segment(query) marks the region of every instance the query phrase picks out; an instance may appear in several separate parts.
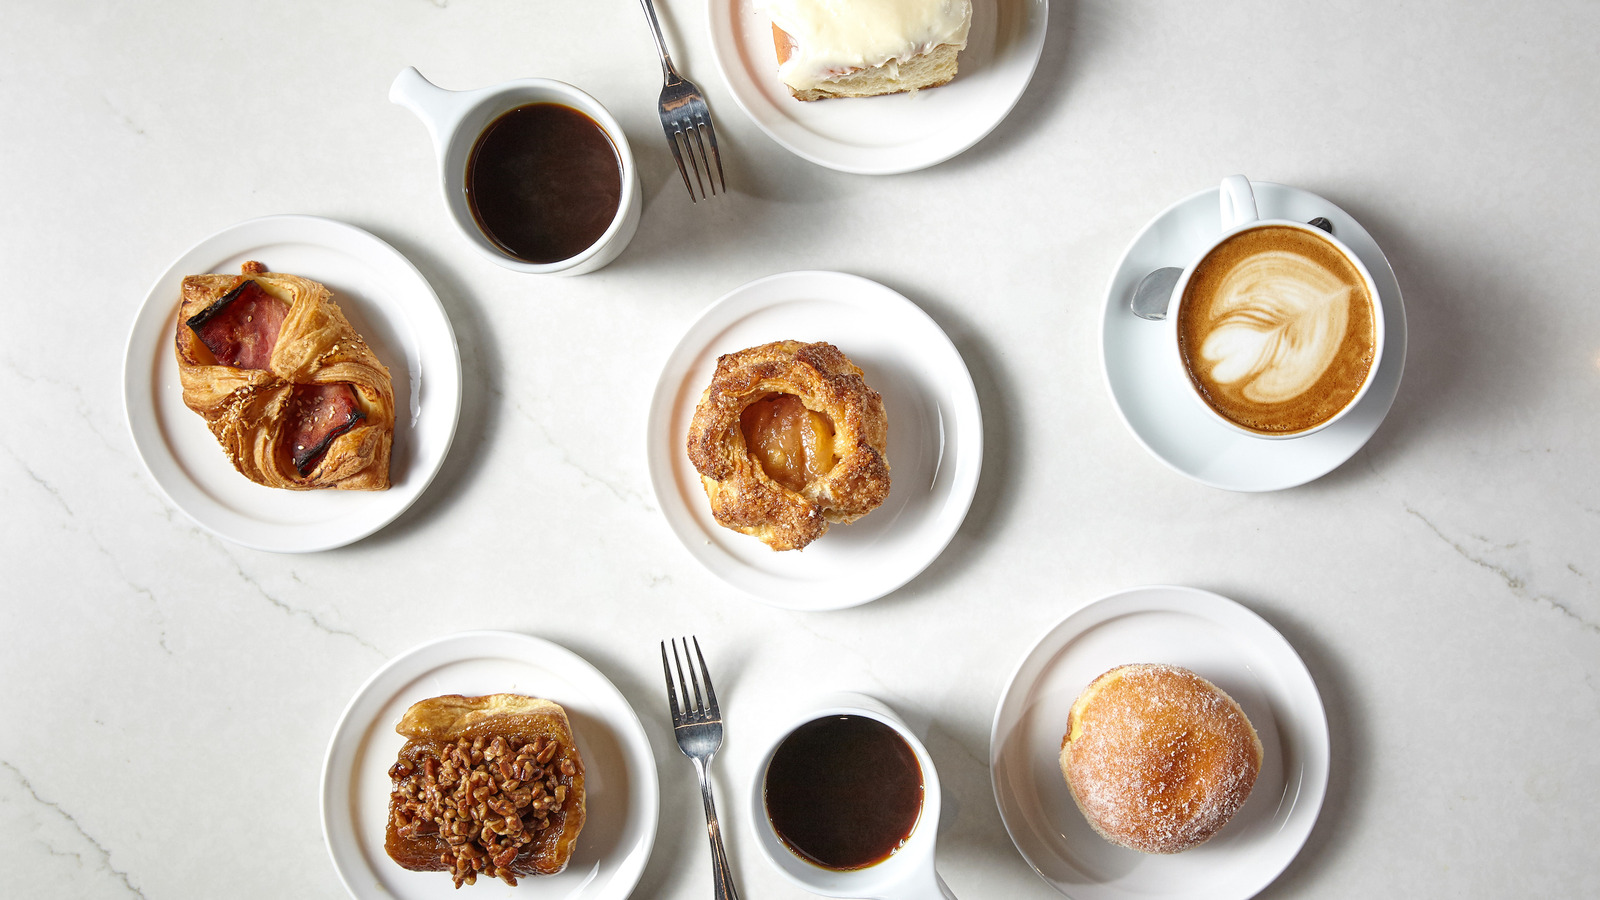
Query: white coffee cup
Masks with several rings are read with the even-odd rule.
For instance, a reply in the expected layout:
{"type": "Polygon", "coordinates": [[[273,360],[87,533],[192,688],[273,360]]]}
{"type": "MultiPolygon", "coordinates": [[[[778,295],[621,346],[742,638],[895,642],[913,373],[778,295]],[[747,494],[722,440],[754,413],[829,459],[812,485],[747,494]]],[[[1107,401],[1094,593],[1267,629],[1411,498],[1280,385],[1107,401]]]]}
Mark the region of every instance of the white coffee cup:
{"type": "Polygon", "coordinates": [[[550,79],[528,78],[472,91],[451,91],[436,87],[410,66],[394,80],[389,93],[391,101],[412,111],[426,126],[434,144],[446,207],[457,227],[479,254],[507,268],[524,273],[574,275],[595,271],[616,259],[636,232],[642,206],[642,191],[634,159],[622,128],[600,102],[574,86],[550,79]],[[556,103],[581,111],[604,130],[615,148],[621,165],[622,186],[619,206],[607,230],[590,246],[572,257],[548,263],[533,263],[510,256],[481,231],[468,204],[465,180],[469,157],[481,133],[501,115],[513,109],[533,103],[556,103]]]}
{"type": "Polygon", "coordinates": [[[1184,269],[1172,292],[1167,315],[1161,324],[1166,330],[1167,353],[1185,390],[1211,420],[1236,433],[1254,438],[1277,440],[1300,438],[1321,431],[1342,419],[1359,404],[1373,383],[1381,362],[1385,332],[1382,296],[1368,268],[1352,250],[1334,235],[1305,222],[1261,217],[1249,180],[1244,175],[1233,175],[1222,180],[1219,192],[1221,234],[1205,246],[1184,269]],[[1207,402],[1189,374],[1180,343],[1180,328],[1183,318],[1182,304],[1189,284],[1200,265],[1221,245],[1240,233],[1269,226],[1280,226],[1308,233],[1338,251],[1359,272],[1372,303],[1373,353],[1365,378],[1351,399],[1334,414],[1312,426],[1297,431],[1278,433],[1250,429],[1228,418],[1207,402]]]}
{"type": "Polygon", "coordinates": [[[934,863],[941,798],[939,782],[932,758],[910,729],[886,704],[860,693],[836,693],[799,707],[794,713],[779,719],[780,725],[766,745],[757,765],[750,794],[750,820],[755,842],[777,870],[802,889],[827,897],[879,900],[957,900],[936,872],[934,863]],[[875,720],[894,730],[913,751],[922,773],[923,799],[917,822],[903,844],[885,860],[858,870],[827,869],[800,857],[779,838],[766,809],[765,790],[767,771],[776,751],[797,728],[815,720],[835,716],[858,716],[875,720]]]}

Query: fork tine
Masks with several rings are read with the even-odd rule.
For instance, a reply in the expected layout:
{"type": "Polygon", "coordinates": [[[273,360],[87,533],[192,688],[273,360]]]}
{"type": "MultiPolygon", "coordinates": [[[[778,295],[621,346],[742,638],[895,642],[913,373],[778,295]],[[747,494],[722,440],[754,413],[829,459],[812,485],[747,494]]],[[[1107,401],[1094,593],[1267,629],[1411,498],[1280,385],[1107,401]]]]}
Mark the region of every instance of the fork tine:
{"type": "Polygon", "coordinates": [[[700,665],[701,673],[705,683],[706,694],[709,706],[709,712],[712,718],[720,719],[720,708],[717,700],[709,673],[709,669],[705,662],[698,643],[697,637],[693,638],[695,653],[700,665]]]}
{"type": "MultiPolygon", "coordinates": [[[[666,651],[666,642],[661,642],[661,650],[663,666],[665,675],[670,708],[674,726],[678,725],[683,717],[680,711],[671,668],[668,663],[666,651]]],[[[676,658],[676,646],[674,645],[674,658],[676,658]]]]}
{"type": "MultiPolygon", "coordinates": [[[[689,180],[687,169],[680,153],[675,133],[668,127],[665,132],[674,158],[692,202],[697,202],[694,190],[689,180]]],[[[676,656],[676,649],[674,645],[674,656],[676,656]]]]}
{"type": "MultiPolygon", "coordinates": [[[[689,655],[689,637],[683,638],[684,656],[689,662],[689,675],[694,687],[694,692],[697,717],[704,718],[705,708],[700,688],[700,683],[693,664],[694,660],[689,655]]],[[[686,687],[684,691],[686,705],[688,692],[686,687]]]]}
{"type": "MultiPolygon", "coordinates": [[[[703,165],[700,159],[696,157],[694,144],[690,143],[690,135],[693,131],[692,123],[687,129],[680,121],[678,135],[683,143],[683,149],[695,174],[695,180],[700,189],[700,199],[706,199],[707,195],[701,173],[703,165]]],[[[686,656],[688,651],[687,641],[685,641],[684,648],[686,656]]]]}
{"type": "Polygon", "coordinates": [[[698,714],[698,698],[695,705],[691,706],[688,680],[684,676],[682,660],[678,653],[678,640],[673,638],[673,662],[676,667],[678,680],[683,703],[684,723],[692,722],[698,714]]]}
{"type": "Polygon", "coordinates": [[[719,153],[715,132],[709,113],[704,118],[702,127],[710,147],[710,159],[715,162],[717,178],[722,192],[726,194],[726,184],[719,153]]]}
{"type": "MultiPolygon", "coordinates": [[[[711,176],[710,161],[706,154],[705,145],[701,137],[701,128],[697,125],[691,125],[686,130],[686,134],[692,134],[698,154],[699,165],[704,167],[706,174],[706,180],[711,186],[711,194],[715,195],[717,191],[715,180],[711,176]]],[[[697,166],[697,175],[700,170],[697,166]]],[[[687,655],[687,645],[685,651],[687,655]]]]}

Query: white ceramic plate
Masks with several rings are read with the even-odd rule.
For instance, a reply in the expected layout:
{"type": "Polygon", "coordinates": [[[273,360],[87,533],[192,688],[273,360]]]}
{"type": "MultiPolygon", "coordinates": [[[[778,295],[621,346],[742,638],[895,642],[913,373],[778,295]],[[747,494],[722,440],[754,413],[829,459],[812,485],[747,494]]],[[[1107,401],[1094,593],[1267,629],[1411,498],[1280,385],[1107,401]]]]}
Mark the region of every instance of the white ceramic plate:
{"type": "Polygon", "coordinates": [[[249,547],[280,552],[310,552],[342,546],[378,531],[409,507],[438,472],[453,438],[461,404],[460,362],[453,329],[434,291],[413,265],[389,245],[361,229],[325,218],[289,214],[244,221],[206,238],[178,258],[151,287],[133,325],[125,358],[124,401],[133,441],[149,473],[171,502],[202,526],[224,538],[249,547]],[[391,489],[382,492],[277,490],[254,484],[234,469],[201,418],[183,405],[173,344],[181,280],[189,274],[236,273],[247,260],[259,260],[271,271],[300,275],[327,285],[349,320],[392,374],[397,416],[391,461],[391,489]]]}
{"type": "Polygon", "coordinates": [[[347,890],[358,900],[413,900],[460,897],[446,873],[406,871],[390,860],[383,847],[392,782],[387,773],[405,742],[393,729],[410,704],[445,694],[516,693],[553,700],[567,711],[586,773],[586,822],[568,867],[556,876],[522,878],[514,889],[495,879],[479,878],[470,895],[521,900],[621,900],[629,895],[644,870],[657,832],[659,788],[652,749],[639,719],[622,694],[592,665],[567,649],[540,638],[510,632],[478,631],[459,633],[419,645],[384,664],[354,695],[333,732],[323,766],[320,800],[323,832],[334,865],[347,890]]]}
{"type": "Polygon", "coordinates": [[[1149,223],[1126,250],[1108,285],[1102,319],[1102,365],[1115,407],[1135,437],[1159,462],[1206,485],[1237,491],[1267,491],[1293,487],[1321,477],[1351,458],[1377,430],[1393,404],[1404,369],[1407,341],[1406,320],[1401,292],[1390,264],[1370,234],[1353,218],[1326,199],[1296,188],[1266,182],[1251,182],[1262,217],[1306,221],[1321,216],[1333,222],[1334,232],[1366,264],[1378,287],[1384,308],[1385,346],[1377,374],[1366,396],[1343,419],[1312,435],[1288,440],[1258,439],[1239,434],[1210,419],[1180,381],[1171,377],[1162,325],[1135,317],[1128,306],[1140,278],[1158,267],[1187,265],[1204,246],[1221,233],[1217,188],[1206,189],[1174,204],[1149,223]]]}
{"type": "Polygon", "coordinates": [[[718,66],[737,104],[776,142],[802,158],[839,171],[867,174],[901,173],[929,167],[963,152],[991,132],[1019,101],[1032,76],[1045,42],[1048,0],[974,0],[968,46],[961,52],[957,77],[946,86],[908,94],[807,102],[795,101],[778,77],[770,21],[758,11],[756,0],[708,0],[712,46],[718,66]]]}
{"type": "Polygon", "coordinates": [[[1323,801],[1329,770],[1329,734],[1320,695],[1301,659],[1279,633],[1252,611],[1221,596],[1191,588],[1155,585],[1112,594],[1077,610],[1047,632],[1020,662],[998,704],[991,735],[991,776],[1002,819],[1019,852],[1047,883],[1074,900],[1185,898],[1192,900],[1243,900],[1254,895],[1284,871],[1309,835],[1323,801]],[[1264,754],[1256,785],[1244,806],[1216,837],[1196,848],[1174,855],[1148,855],[1114,846],[1094,832],[1076,806],[1060,772],[1058,759],[1069,710],[1083,688],[1099,675],[1119,665],[1146,662],[1172,663],[1193,670],[1223,689],[1239,703],[1261,738],[1264,754]]]}
{"type": "Polygon", "coordinates": [[[839,272],[801,271],[770,276],[739,287],[709,307],[689,329],[667,361],[654,394],[647,431],[649,468],[655,494],[668,523],[691,554],[724,581],[774,605],[807,610],[838,609],[867,602],[903,586],[936,558],[957,531],[972,501],[982,463],[982,424],[976,393],[963,359],[939,326],[910,300],[876,282],[839,272]],[[698,475],[686,456],[687,433],[693,413],[721,354],[784,339],[831,342],[864,371],[866,382],[882,395],[889,424],[890,494],[884,505],[852,524],[832,526],[823,537],[801,551],[775,552],[755,538],[721,527],[714,521],[698,475]]]}

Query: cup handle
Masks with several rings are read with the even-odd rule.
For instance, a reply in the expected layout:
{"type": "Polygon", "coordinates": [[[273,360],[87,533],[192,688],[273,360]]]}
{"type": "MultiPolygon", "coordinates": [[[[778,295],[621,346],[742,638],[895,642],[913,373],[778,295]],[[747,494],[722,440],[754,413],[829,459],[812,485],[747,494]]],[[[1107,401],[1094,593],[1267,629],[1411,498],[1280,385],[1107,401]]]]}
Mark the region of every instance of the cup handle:
{"type": "Polygon", "coordinates": [[[431,83],[414,67],[408,67],[396,77],[389,91],[390,101],[407,109],[419,118],[427,128],[437,154],[442,158],[445,152],[445,143],[454,129],[460,110],[456,99],[459,92],[442,89],[431,83]]]}
{"type": "Polygon", "coordinates": [[[1231,175],[1221,181],[1220,192],[1221,227],[1225,233],[1260,218],[1257,206],[1249,180],[1244,175],[1231,175]]]}

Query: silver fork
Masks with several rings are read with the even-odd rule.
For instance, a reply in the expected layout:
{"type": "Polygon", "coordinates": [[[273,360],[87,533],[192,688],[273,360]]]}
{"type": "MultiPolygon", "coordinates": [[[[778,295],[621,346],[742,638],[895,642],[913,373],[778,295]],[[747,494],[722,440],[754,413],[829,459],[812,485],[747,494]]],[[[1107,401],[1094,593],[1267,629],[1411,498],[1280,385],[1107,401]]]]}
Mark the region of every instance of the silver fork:
{"type": "Polygon", "coordinates": [[[712,195],[727,192],[716,137],[708,107],[700,90],[676,71],[665,44],[652,0],[641,0],[662,62],[665,84],[660,97],[659,114],[669,145],[692,201],[707,197],[706,186],[710,185],[712,195]],[[695,184],[690,184],[688,168],[694,168],[695,184]],[[694,189],[697,184],[700,188],[699,199],[694,189]],[[685,165],[684,155],[689,157],[689,165],[685,165]]]}
{"type": "MultiPolygon", "coordinates": [[[[668,662],[666,641],[661,643],[662,660],[676,741],[682,751],[693,763],[700,783],[710,842],[716,900],[738,900],[722,839],[708,769],[723,740],[723,728],[720,708],[697,639],[693,637],[694,657],[689,658],[689,681],[684,680],[684,667],[678,652],[678,639],[672,640],[672,661],[677,667],[677,681],[675,686],[672,667],[668,662]],[[705,686],[705,698],[703,702],[700,687],[702,679],[705,686]],[[692,683],[694,705],[690,706],[690,687],[692,683]],[[696,658],[700,664],[698,676],[694,665],[696,658]],[[681,710],[678,699],[679,692],[683,698],[681,710]]],[[[688,657],[690,638],[683,638],[683,656],[688,657]]]]}

